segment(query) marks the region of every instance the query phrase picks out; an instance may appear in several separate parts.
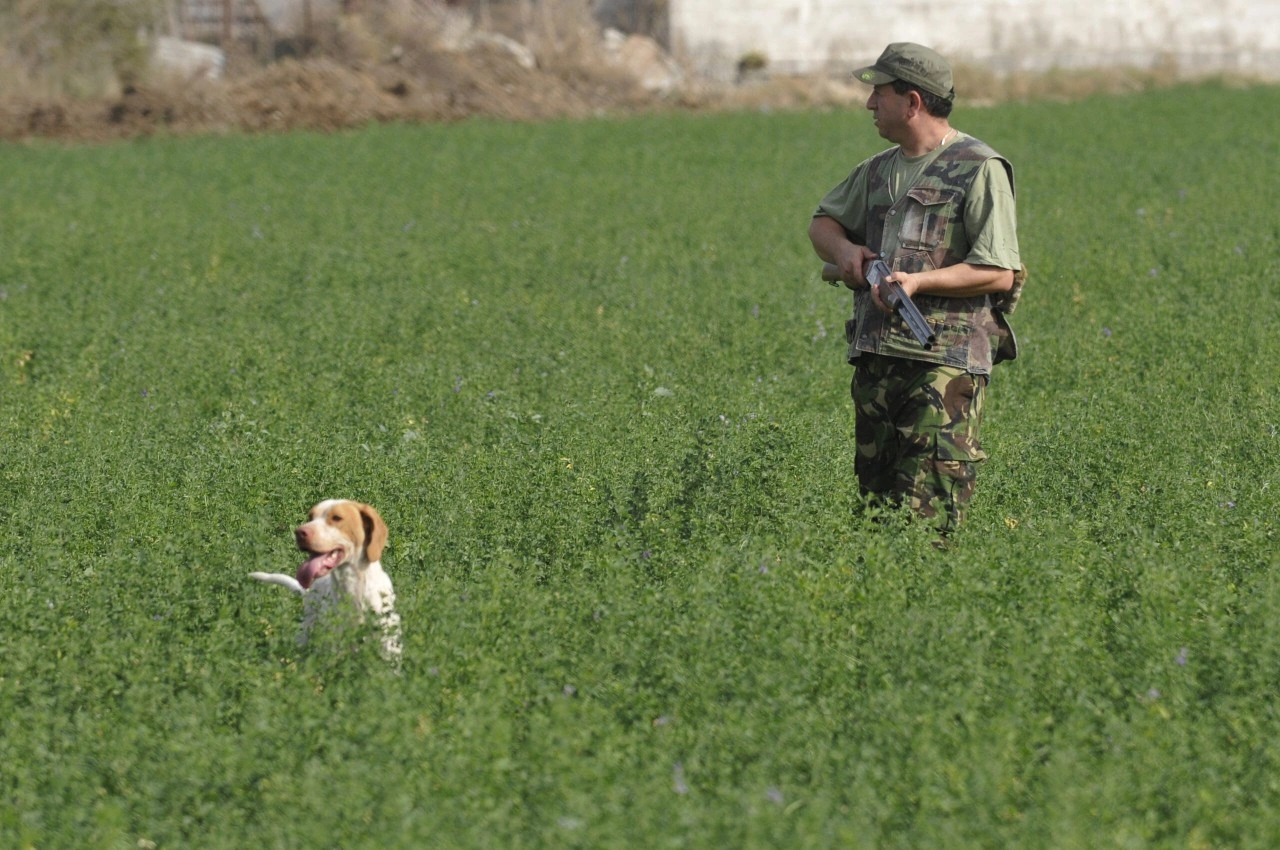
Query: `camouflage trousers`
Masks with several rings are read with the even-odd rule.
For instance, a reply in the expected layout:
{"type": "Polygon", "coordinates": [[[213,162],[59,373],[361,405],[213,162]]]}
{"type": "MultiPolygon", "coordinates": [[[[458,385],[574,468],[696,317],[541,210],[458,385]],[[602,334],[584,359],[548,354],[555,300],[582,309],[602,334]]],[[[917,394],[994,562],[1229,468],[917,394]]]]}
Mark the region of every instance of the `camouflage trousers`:
{"type": "Polygon", "coordinates": [[[856,413],[856,451],[855,469],[863,496],[888,503],[906,505],[922,516],[934,520],[945,535],[957,528],[974,491],[977,463],[987,458],[978,441],[987,377],[969,373],[964,369],[892,357],[864,354],[855,359],[851,391],[856,413]]]}

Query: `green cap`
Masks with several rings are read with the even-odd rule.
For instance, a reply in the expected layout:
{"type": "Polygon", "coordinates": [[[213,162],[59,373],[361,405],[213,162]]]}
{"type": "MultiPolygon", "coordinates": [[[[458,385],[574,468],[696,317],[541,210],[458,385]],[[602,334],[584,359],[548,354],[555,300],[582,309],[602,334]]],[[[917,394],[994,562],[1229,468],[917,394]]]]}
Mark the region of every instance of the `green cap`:
{"type": "Polygon", "coordinates": [[[859,80],[872,86],[885,84],[900,80],[914,85],[925,91],[944,98],[953,99],[955,95],[952,72],[948,63],[936,52],[925,46],[908,42],[899,42],[888,45],[874,64],[854,71],[854,76],[859,80]]]}

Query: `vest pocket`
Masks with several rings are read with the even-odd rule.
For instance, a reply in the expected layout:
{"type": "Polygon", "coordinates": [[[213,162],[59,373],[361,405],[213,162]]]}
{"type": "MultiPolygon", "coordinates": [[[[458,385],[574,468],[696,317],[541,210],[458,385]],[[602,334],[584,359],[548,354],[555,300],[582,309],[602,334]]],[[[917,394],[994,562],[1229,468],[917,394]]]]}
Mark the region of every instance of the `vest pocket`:
{"type": "MultiPolygon", "coordinates": [[[[926,319],[935,335],[933,350],[938,356],[939,360],[949,365],[964,368],[969,367],[970,351],[974,330],[972,325],[956,321],[952,316],[950,321],[932,321],[926,319]]],[[[903,323],[904,333],[907,332],[903,323]]]]}
{"type": "Polygon", "coordinates": [[[932,251],[942,243],[949,225],[955,213],[955,201],[959,194],[954,191],[925,187],[915,187],[908,191],[899,234],[899,245],[906,249],[932,251]]]}

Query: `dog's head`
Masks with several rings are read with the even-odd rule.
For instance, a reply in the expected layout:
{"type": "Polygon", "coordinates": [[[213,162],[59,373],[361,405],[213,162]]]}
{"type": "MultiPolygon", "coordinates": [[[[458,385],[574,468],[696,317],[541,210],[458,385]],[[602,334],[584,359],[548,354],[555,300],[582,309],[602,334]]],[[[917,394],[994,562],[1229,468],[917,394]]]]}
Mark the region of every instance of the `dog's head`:
{"type": "Polygon", "coordinates": [[[377,511],[370,505],[348,500],[325,500],[310,509],[308,521],[295,529],[295,538],[298,548],[310,556],[297,570],[296,579],[304,588],[308,588],[320,577],[341,566],[350,565],[358,570],[379,561],[388,536],[387,527],[377,511]]]}

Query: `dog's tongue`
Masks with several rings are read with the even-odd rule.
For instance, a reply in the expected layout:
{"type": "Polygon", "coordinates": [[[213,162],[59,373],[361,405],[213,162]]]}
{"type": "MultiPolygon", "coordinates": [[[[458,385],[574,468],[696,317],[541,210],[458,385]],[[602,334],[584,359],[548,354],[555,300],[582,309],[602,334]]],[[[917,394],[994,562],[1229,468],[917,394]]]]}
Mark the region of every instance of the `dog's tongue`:
{"type": "Polygon", "coordinates": [[[330,552],[313,556],[302,563],[297,570],[296,579],[303,588],[308,588],[318,579],[329,572],[339,563],[343,553],[343,549],[337,549],[330,552]]]}

